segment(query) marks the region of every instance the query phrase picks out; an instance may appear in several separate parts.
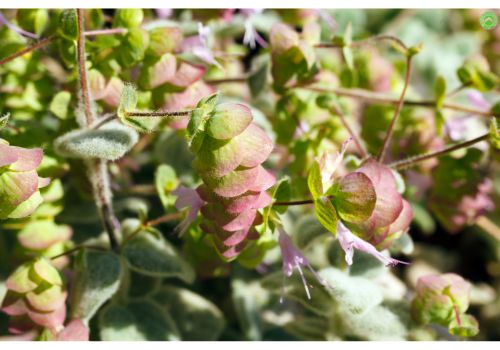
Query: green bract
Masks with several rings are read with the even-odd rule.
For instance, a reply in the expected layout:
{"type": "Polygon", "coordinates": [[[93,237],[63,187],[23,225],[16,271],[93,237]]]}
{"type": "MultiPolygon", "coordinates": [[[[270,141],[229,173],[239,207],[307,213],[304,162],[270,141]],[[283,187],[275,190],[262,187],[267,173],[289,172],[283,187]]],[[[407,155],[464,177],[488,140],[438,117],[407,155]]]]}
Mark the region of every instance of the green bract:
{"type": "Polygon", "coordinates": [[[34,149],[26,149],[10,145],[0,138],[0,219],[13,218],[20,218],[28,216],[41,204],[43,200],[38,189],[45,186],[51,181],[39,177],[36,170],[42,161],[43,153],[42,149],[38,148],[34,149]]]}

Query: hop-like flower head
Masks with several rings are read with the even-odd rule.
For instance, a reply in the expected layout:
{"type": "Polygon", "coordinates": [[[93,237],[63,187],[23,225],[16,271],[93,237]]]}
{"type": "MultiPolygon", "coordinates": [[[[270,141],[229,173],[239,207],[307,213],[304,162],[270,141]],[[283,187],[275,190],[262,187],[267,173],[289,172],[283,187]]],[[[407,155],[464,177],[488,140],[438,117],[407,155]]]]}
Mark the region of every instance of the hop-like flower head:
{"type": "Polygon", "coordinates": [[[9,331],[14,334],[19,334],[37,326],[48,328],[57,332],[61,331],[66,315],[66,308],[65,303],[67,295],[60,274],[50,261],[44,258],[40,258],[24,264],[17,268],[8,279],[6,283],[8,291],[6,296],[3,302],[1,310],[10,316],[9,331]]]}
{"type": "MultiPolygon", "coordinates": [[[[244,105],[231,103],[208,107],[204,105],[208,109],[203,112],[203,126],[199,125],[191,147],[196,156],[193,163],[204,183],[197,188],[198,195],[205,203],[201,208],[204,219],[200,227],[208,233],[212,233],[215,245],[222,256],[228,259],[236,257],[247,245],[248,239],[257,238],[258,234],[254,227],[262,222],[262,217],[258,210],[269,205],[272,200],[266,190],[275,184],[275,177],[264,169],[261,164],[266,160],[273,148],[273,143],[263,130],[258,126],[252,123],[253,118],[250,109],[244,105]]],[[[188,125],[188,130],[193,128],[193,122],[188,125]]]]}
{"type": "Polygon", "coordinates": [[[36,170],[43,158],[43,152],[41,148],[27,149],[10,145],[0,138],[0,219],[15,218],[21,218],[29,215],[43,202],[39,190],[39,188],[49,185],[50,180],[39,177],[36,170]]]}
{"type": "Polygon", "coordinates": [[[416,288],[416,294],[412,303],[412,315],[418,321],[424,323],[436,323],[446,326],[455,318],[466,311],[469,305],[469,297],[471,285],[460,276],[452,273],[437,275],[429,275],[419,278],[416,288]]]}

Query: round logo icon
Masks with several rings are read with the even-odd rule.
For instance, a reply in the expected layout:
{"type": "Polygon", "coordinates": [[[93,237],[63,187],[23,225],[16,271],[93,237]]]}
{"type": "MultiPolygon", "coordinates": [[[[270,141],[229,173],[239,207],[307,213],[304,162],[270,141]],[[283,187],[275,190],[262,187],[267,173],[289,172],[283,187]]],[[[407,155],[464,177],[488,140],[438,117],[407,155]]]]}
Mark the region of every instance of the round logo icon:
{"type": "Polygon", "coordinates": [[[491,30],[495,28],[496,27],[498,23],[498,19],[497,15],[493,12],[491,11],[487,11],[482,14],[480,18],[480,23],[481,27],[487,30],[491,30]]]}

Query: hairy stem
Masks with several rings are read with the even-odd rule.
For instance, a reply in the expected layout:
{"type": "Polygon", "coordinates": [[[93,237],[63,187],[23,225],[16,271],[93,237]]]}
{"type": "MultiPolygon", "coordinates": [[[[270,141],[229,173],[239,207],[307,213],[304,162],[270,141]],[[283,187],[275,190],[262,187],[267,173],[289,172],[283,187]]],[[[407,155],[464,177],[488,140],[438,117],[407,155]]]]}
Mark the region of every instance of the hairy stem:
{"type": "Polygon", "coordinates": [[[391,140],[394,129],[394,127],[404,103],[404,99],[410,80],[411,69],[412,59],[413,55],[408,55],[407,57],[405,77],[403,89],[394,113],[393,117],[391,121],[384,140],[383,145],[377,157],[378,162],[383,162],[387,149],[391,140]]]}
{"type": "MultiPolygon", "coordinates": [[[[358,41],[352,42],[348,47],[360,47],[364,46],[371,45],[378,42],[385,41],[391,42],[402,49],[404,52],[408,49],[406,45],[397,37],[390,35],[382,34],[380,35],[376,35],[366,39],[358,41]]],[[[317,48],[340,48],[344,46],[344,45],[335,44],[331,43],[321,43],[314,46],[317,48]]]]}
{"type": "Polygon", "coordinates": [[[236,77],[217,79],[213,79],[205,80],[205,83],[212,85],[215,85],[227,83],[236,83],[245,82],[248,80],[248,76],[239,76],[241,77],[236,77]]]}
{"type": "MultiPolygon", "coordinates": [[[[369,102],[395,105],[399,104],[399,100],[384,94],[377,93],[362,89],[331,88],[328,89],[304,85],[297,85],[292,87],[322,93],[334,93],[340,96],[356,99],[369,102]]],[[[454,110],[487,117],[494,116],[499,117],[500,114],[495,114],[490,111],[482,110],[460,104],[445,102],[442,107],[444,109],[454,110]]],[[[430,108],[434,109],[436,105],[436,100],[413,100],[407,99],[403,103],[408,106],[430,108]]]]}
{"type": "Polygon", "coordinates": [[[162,117],[166,118],[171,117],[185,116],[189,116],[192,112],[192,110],[187,110],[189,111],[169,111],[147,112],[138,112],[140,111],[128,112],[126,113],[128,117],[162,117]]]}
{"type": "MultiPolygon", "coordinates": [[[[107,163],[105,160],[98,159],[86,161],[88,171],[88,175],[92,183],[94,198],[98,207],[103,225],[108,235],[111,248],[115,251],[119,251],[118,236],[116,225],[117,220],[114,214],[112,202],[112,196],[109,181],[109,174],[107,168],[107,163]]],[[[85,62],[85,46],[84,23],[84,14],[82,9],[77,9],[78,36],[77,45],[77,58],[79,79],[81,95],[85,118],[82,121],[84,127],[88,127],[93,124],[96,119],[91,104],[85,62]]]]}
{"type": "MultiPolygon", "coordinates": [[[[299,205],[312,204],[314,203],[314,199],[305,199],[307,200],[288,201],[282,201],[284,202],[278,201],[271,204],[274,206],[294,206],[299,205]]],[[[333,196],[328,196],[329,199],[333,198],[333,196]]]]}
{"type": "Polygon", "coordinates": [[[82,245],[78,245],[80,246],[76,246],[68,250],[56,255],[49,258],[50,260],[54,260],[60,258],[60,257],[69,255],[74,253],[83,249],[91,249],[105,251],[106,249],[102,247],[98,246],[82,245]]]}
{"type": "Polygon", "coordinates": [[[330,112],[338,115],[342,123],[349,133],[356,145],[359,151],[363,158],[367,156],[368,154],[367,152],[360,141],[357,134],[356,134],[347,121],[344,114],[340,108],[337,104],[333,104],[331,108],[330,112]]]}
{"type": "Polygon", "coordinates": [[[52,36],[42,39],[34,44],[23,49],[15,53],[0,60],[0,65],[2,65],[15,59],[25,54],[30,52],[41,48],[47,45],[53,41],[56,37],[55,36],[52,36]]]}
{"type": "Polygon", "coordinates": [[[404,160],[394,162],[389,164],[388,166],[394,169],[398,170],[406,168],[415,165],[420,162],[430,159],[448,154],[454,151],[459,149],[466,148],[482,141],[489,140],[487,139],[491,136],[487,133],[485,134],[473,139],[453,145],[447,147],[439,151],[408,158],[404,160]]]}

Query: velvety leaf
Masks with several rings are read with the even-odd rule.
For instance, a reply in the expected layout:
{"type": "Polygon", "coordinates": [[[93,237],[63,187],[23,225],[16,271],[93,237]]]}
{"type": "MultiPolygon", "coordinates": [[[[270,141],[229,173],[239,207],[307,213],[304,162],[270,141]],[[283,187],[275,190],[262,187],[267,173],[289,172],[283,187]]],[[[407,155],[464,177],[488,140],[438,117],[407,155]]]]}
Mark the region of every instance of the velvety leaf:
{"type": "Polygon", "coordinates": [[[311,299],[308,299],[304,287],[303,283],[299,275],[298,271],[289,278],[283,279],[283,275],[281,271],[268,275],[262,280],[262,286],[266,289],[277,295],[282,295],[284,286],[284,301],[289,298],[299,302],[302,306],[318,315],[329,316],[333,310],[334,306],[332,302],[332,298],[328,290],[318,282],[314,276],[307,270],[303,270],[303,272],[307,281],[310,286],[311,299]]]}
{"type": "Polygon", "coordinates": [[[66,326],[57,336],[57,341],[88,341],[90,336],[89,332],[89,328],[85,325],[83,321],[79,319],[76,319],[69,322],[66,326]]]}
{"type": "Polygon", "coordinates": [[[382,302],[383,296],[379,286],[367,279],[362,277],[356,277],[350,276],[335,268],[327,268],[319,271],[319,274],[334,288],[329,290],[335,300],[351,313],[356,314],[361,314],[365,313],[369,310],[382,302]]]}
{"type": "Polygon", "coordinates": [[[126,304],[111,304],[104,308],[99,316],[99,324],[101,340],[108,341],[171,341],[180,340],[180,334],[172,318],[165,313],[161,311],[161,306],[148,299],[143,300],[133,301],[126,304]]]}
{"type": "Polygon", "coordinates": [[[162,238],[158,238],[146,233],[141,233],[129,241],[123,248],[123,255],[132,269],[140,273],[151,276],[162,277],[176,277],[181,279],[188,283],[192,283],[194,279],[194,272],[190,265],[185,260],[168,241],[162,238]]]}
{"type": "Polygon", "coordinates": [[[224,329],[225,323],[223,314],[215,305],[201,296],[186,289],[170,286],[165,286],[153,296],[154,300],[163,307],[163,310],[172,316],[177,325],[183,340],[194,341],[200,340],[207,341],[217,340],[224,329]]]}
{"type": "Polygon", "coordinates": [[[250,89],[251,93],[254,98],[260,95],[264,91],[267,82],[267,78],[269,66],[268,62],[265,62],[250,74],[248,78],[248,82],[250,89]]]}
{"type": "Polygon", "coordinates": [[[85,129],[72,131],[56,139],[54,143],[55,151],[62,156],[72,158],[116,160],[125,155],[138,141],[138,133],[130,127],[114,122],[106,124],[98,129],[85,129]]]}
{"type": "Polygon", "coordinates": [[[109,252],[86,251],[80,254],[76,262],[74,284],[71,297],[71,317],[81,319],[87,324],[101,306],[113,296],[120,286],[120,281],[122,274],[122,269],[120,259],[116,254],[109,252]]]}

